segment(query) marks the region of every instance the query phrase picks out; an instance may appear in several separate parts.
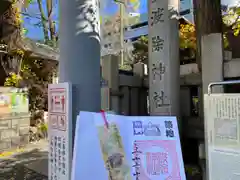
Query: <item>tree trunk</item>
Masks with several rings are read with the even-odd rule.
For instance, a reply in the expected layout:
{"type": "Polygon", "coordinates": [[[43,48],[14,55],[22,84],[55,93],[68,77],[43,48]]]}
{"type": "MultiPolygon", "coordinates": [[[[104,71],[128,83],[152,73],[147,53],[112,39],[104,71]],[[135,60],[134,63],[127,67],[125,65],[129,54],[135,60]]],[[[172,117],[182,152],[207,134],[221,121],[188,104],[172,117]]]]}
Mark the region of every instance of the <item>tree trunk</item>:
{"type": "Polygon", "coordinates": [[[220,0],[193,0],[194,12],[194,18],[196,30],[197,44],[196,62],[197,62],[200,72],[201,70],[201,64],[202,66],[201,59],[201,37],[208,34],[213,33],[222,33],[222,23],[221,8],[221,4],[220,0]]]}
{"type": "Polygon", "coordinates": [[[47,7],[48,17],[49,29],[50,33],[50,37],[53,42],[54,47],[56,44],[56,34],[55,30],[56,31],[54,23],[52,19],[53,7],[53,1],[51,0],[47,0],[47,7]]]}
{"type": "Polygon", "coordinates": [[[16,48],[18,42],[21,38],[21,27],[19,13],[19,9],[21,9],[21,6],[22,4],[18,2],[14,2],[14,3],[8,5],[8,6],[5,10],[0,16],[1,16],[0,23],[1,31],[0,35],[1,43],[6,43],[8,46],[8,48],[12,49],[16,48]]]}
{"type": "MultiPolygon", "coordinates": [[[[15,1],[7,4],[6,5],[7,1],[2,1],[0,4],[1,9],[0,7],[1,12],[0,17],[0,42],[1,44],[5,44],[8,46],[7,51],[10,52],[10,51],[18,49],[22,47],[21,29],[20,12],[19,12],[23,4],[19,1],[15,1]]],[[[8,54],[3,55],[5,56],[1,56],[0,61],[0,72],[1,80],[0,84],[3,85],[2,78],[3,77],[5,78],[10,72],[14,72],[17,73],[17,69],[19,69],[19,63],[20,60],[15,58],[11,58],[8,54]]]]}
{"type": "Polygon", "coordinates": [[[202,9],[201,13],[202,17],[202,31],[203,35],[206,35],[212,33],[222,33],[222,23],[221,6],[221,1],[219,0],[203,0],[199,1],[200,4],[202,9]]]}
{"type": "Polygon", "coordinates": [[[199,3],[200,1],[197,0],[193,0],[194,14],[194,18],[196,33],[196,62],[198,66],[199,71],[201,72],[202,65],[201,62],[201,22],[202,24],[201,19],[201,15],[200,11],[201,11],[199,3]]]}
{"type": "Polygon", "coordinates": [[[48,28],[48,23],[47,25],[48,20],[45,15],[44,10],[42,4],[42,0],[37,0],[38,6],[40,12],[42,24],[43,27],[44,39],[46,43],[49,41],[48,28]]]}

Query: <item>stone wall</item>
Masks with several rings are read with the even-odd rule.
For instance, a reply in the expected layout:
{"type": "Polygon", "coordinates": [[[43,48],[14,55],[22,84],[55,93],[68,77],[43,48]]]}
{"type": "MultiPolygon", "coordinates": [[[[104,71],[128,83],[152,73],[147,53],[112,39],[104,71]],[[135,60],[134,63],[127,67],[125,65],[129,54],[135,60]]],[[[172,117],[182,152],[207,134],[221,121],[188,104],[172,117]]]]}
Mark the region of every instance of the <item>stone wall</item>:
{"type": "Polygon", "coordinates": [[[30,117],[27,115],[20,115],[18,116],[0,117],[0,153],[6,150],[20,148],[18,147],[22,147],[29,143],[29,131],[30,117]]]}

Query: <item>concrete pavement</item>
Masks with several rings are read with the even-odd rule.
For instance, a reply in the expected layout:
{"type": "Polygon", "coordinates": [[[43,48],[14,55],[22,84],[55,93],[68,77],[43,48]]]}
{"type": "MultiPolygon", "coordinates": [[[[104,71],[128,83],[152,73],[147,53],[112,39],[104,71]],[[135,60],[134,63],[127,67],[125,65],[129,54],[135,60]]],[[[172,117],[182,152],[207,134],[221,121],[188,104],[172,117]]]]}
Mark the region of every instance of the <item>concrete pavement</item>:
{"type": "Polygon", "coordinates": [[[28,145],[24,148],[24,151],[7,157],[1,157],[0,160],[0,179],[3,180],[47,180],[48,168],[48,143],[45,139],[36,143],[32,143],[28,145]]]}

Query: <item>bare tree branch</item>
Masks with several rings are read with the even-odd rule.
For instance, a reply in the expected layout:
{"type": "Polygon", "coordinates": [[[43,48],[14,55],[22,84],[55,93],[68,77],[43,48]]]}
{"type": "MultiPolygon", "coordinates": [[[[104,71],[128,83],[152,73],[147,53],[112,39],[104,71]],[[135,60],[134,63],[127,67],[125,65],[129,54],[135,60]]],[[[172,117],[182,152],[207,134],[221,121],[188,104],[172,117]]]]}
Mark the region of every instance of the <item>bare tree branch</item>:
{"type": "Polygon", "coordinates": [[[41,17],[36,16],[38,15],[35,16],[25,12],[21,12],[21,16],[22,15],[26,17],[33,18],[37,19],[42,20],[41,17]]]}
{"type": "Polygon", "coordinates": [[[38,7],[41,14],[42,23],[44,36],[45,41],[49,41],[48,31],[47,22],[47,18],[46,18],[42,4],[42,0],[37,0],[38,4],[38,7]]]}

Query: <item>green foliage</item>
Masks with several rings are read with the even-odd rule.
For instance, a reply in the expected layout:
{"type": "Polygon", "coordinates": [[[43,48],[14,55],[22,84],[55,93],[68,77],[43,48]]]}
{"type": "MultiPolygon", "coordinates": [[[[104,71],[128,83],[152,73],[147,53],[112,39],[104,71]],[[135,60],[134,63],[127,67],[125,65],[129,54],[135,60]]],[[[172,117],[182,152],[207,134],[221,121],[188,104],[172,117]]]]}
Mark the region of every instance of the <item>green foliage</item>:
{"type": "Polygon", "coordinates": [[[196,49],[196,35],[195,28],[193,24],[182,24],[181,23],[179,32],[180,42],[180,49],[184,49],[187,48],[192,49],[196,49]]]}
{"type": "Polygon", "coordinates": [[[19,83],[22,78],[22,77],[14,73],[10,73],[10,74],[6,79],[4,85],[4,86],[13,87],[18,87],[19,85],[19,83]]]}
{"type": "Polygon", "coordinates": [[[45,123],[41,123],[39,126],[39,130],[43,132],[46,132],[48,129],[48,125],[45,123]]]}
{"type": "MultiPolygon", "coordinates": [[[[181,57],[181,61],[182,61],[189,58],[193,58],[195,57],[196,49],[196,32],[195,28],[193,24],[180,24],[179,33],[180,49],[183,55],[181,57]],[[185,54],[187,54],[188,58],[185,57],[185,54]]],[[[240,31],[240,7],[236,7],[227,11],[227,12],[223,17],[223,22],[228,26],[232,26],[233,32],[234,30],[234,35],[238,35],[240,31]]],[[[138,42],[134,44],[134,49],[133,53],[134,57],[134,62],[132,63],[142,62],[146,62],[148,58],[148,38],[146,37],[141,37],[138,41],[138,42]]],[[[227,40],[226,32],[223,32],[223,38],[224,48],[227,48],[229,45],[228,38],[227,40]]]]}
{"type": "Polygon", "coordinates": [[[123,65],[119,65],[119,69],[122,70],[128,71],[132,70],[132,68],[129,64],[125,64],[123,65]]]}
{"type": "MultiPolygon", "coordinates": [[[[181,24],[180,27],[179,31],[180,49],[182,50],[189,49],[190,51],[190,53],[188,53],[189,58],[195,57],[196,43],[195,28],[193,24],[181,24]]],[[[132,63],[142,62],[147,63],[148,57],[148,38],[144,36],[143,35],[134,45],[134,52],[133,50],[134,62],[132,63]]],[[[182,58],[181,60],[183,60],[182,58]]]]}
{"type": "Polygon", "coordinates": [[[28,32],[28,29],[24,28],[22,28],[22,32],[21,32],[23,36],[26,36],[28,32]]]}
{"type": "Polygon", "coordinates": [[[133,54],[134,60],[133,64],[140,62],[146,62],[148,58],[148,38],[146,36],[142,36],[135,44],[134,42],[134,47],[133,54]]]}
{"type": "Polygon", "coordinates": [[[28,88],[29,92],[29,98],[30,112],[34,112],[38,110],[43,110],[47,108],[47,87],[49,83],[51,83],[52,78],[52,74],[56,71],[56,64],[51,64],[50,62],[46,61],[36,60],[26,57],[24,57],[19,75],[14,74],[16,73],[11,73],[9,77],[7,77],[5,82],[5,86],[9,86],[18,87],[23,86],[28,88]]]}
{"type": "Polygon", "coordinates": [[[226,26],[231,27],[233,31],[235,36],[238,36],[240,31],[240,7],[238,6],[234,6],[236,7],[229,8],[227,12],[224,13],[223,17],[223,21],[226,26]]]}
{"type": "MultiPolygon", "coordinates": [[[[18,56],[22,59],[19,62],[20,69],[19,67],[20,72],[13,72],[9,74],[5,81],[4,85],[14,87],[27,87],[29,91],[29,98],[30,112],[34,112],[38,110],[43,110],[47,108],[47,88],[48,84],[52,82],[51,79],[53,74],[56,70],[56,63],[51,63],[46,60],[38,60],[29,58],[28,53],[18,49],[13,51],[9,52],[9,55],[14,56],[18,56]]],[[[36,19],[42,21],[41,14],[40,16],[38,12],[31,14],[28,8],[32,8],[31,3],[35,3],[35,0],[23,0],[24,6],[25,9],[20,9],[17,5],[17,0],[14,0],[11,6],[14,10],[12,15],[15,20],[15,24],[19,29],[21,37],[26,35],[29,31],[24,26],[22,16],[26,16],[32,19],[36,19]]],[[[51,40],[46,43],[51,46],[55,46],[57,44],[51,40]]],[[[15,37],[14,32],[11,41],[18,41],[15,37]]],[[[54,3],[50,0],[49,0],[48,2],[54,3]]],[[[47,20],[51,19],[49,17],[47,20]]]]}
{"type": "Polygon", "coordinates": [[[227,38],[226,33],[223,33],[223,44],[224,48],[230,47],[229,46],[229,42],[227,38]]]}
{"type": "MultiPolygon", "coordinates": [[[[38,60],[30,58],[27,53],[20,50],[15,51],[10,53],[11,55],[16,56],[21,56],[22,59],[20,65],[20,72],[10,73],[8,77],[6,78],[4,86],[23,87],[27,87],[29,91],[29,98],[30,112],[34,112],[38,110],[43,110],[47,108],[47,88],[48,84],[52,82],[52,76],[56,71],[56,63],[52,63],[46,60],[38,60]]],[[[36,3],[35,0],[23,0],[24,5],[24,9],[19,9],[14,6],[16,10],[15,18],[17,23],[21,24],[21,35],[24,36],[28,33],[28,29],[24,26],[21,16],[25,16],[29,19],[36,20],[40,21],[42,24],[46,24],[45,20],[49,21],[51,17],[49,17],[42,12],[40,14],[40,8],[38,12],[34,12],[28,10],[34,6],[31,6],[32,3],[36,3]],[[47,18],[43,18],[46,16],[47,18]]],[[[47,45],[55,47],[57,43],[49,38],[44,40],[47,45]]],[[[46,2],[53,4],[54,0],[47,0],[46,2]]],[[[38,2],[43,3],[43,0],[41,0],[38,2]]],[[[54,25],[54,21],[52,19],[53,23],[54,25]]],[[[50,27],[48,29],[50,32],[50,27]]],[[[48,9],[52,11],[52,9],[48,9]]],[[[43,5],[46,6],[46,4],[43,5]]]]}
{"type": "Polygon", "coordinates": [[[39,122],[37,125],[37,130],[38,136],[40,136],[42,138],[47,138],[48,126],[47,124],[43,122],[39,122]]]}
{"type": "Polygon", "coordinates": [[[29,90],[30,98],[29,97],[30,105],[30,109],[31,111],[42,110],[47,108],[47,87],[50,82],[51,84],[52,74],[55,70],[56,66],[55,67],[47,61],[36,60],[30,59],[25,59],[23,64],[21,73],[23,80],[24,84],[26,84],[29,90]]]}

